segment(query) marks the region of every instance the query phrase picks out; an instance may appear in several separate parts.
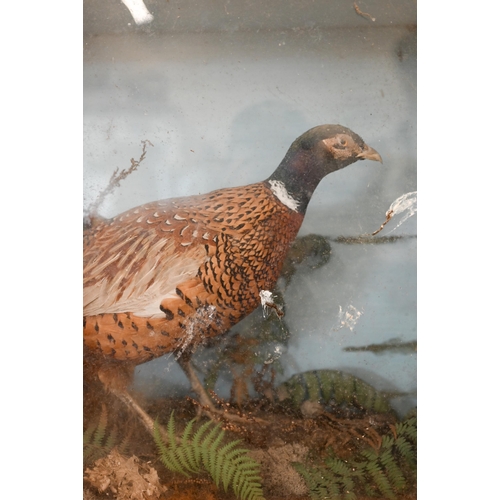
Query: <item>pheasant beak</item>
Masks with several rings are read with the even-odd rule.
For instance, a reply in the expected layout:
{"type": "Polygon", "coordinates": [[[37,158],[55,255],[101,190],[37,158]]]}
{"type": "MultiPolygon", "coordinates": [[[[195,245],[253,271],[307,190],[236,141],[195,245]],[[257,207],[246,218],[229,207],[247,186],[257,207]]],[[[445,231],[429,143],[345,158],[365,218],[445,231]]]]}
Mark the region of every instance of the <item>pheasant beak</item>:
{"type": "Polygon", "coordinates": [[[383,163],[382,159],[380,155],[376,150],[365,144],[365,145],[363,149],[357,156],[357,158],[365,160],[369,160],[378,161],[381,163],[383,163]]]}

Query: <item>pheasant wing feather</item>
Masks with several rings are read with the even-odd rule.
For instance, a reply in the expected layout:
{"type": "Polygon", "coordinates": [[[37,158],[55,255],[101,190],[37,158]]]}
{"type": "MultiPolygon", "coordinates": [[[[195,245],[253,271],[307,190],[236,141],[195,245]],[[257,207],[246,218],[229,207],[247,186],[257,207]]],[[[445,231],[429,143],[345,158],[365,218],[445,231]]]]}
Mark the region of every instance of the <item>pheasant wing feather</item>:
{"type": "Polygon", "coordinates": [[[202,241],[193,237],[193,230],[186,231],[188,225],[174,213],[167,213],[166,209],[161,210],[161,218],[154,215],[159,213],[155,204],[125,213],[118,219],[101,223],[97,227],[88,229],[84,237],[84,316],[92,316],[109,313],[131,312],[138,316],[151,317],[158,317],[162,315],[159,306],[163,299],[176,296],[175,289],[180,284],[194,277],[206,259],[206,251],[202,241]]]}

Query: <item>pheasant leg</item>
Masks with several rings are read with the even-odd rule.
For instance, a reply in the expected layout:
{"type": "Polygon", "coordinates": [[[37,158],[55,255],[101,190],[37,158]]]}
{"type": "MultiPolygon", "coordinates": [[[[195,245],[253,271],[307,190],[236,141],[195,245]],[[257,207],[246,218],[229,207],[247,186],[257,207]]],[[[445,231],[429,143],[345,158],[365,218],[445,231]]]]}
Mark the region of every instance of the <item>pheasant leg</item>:
{"type": "MultiPolygon", "coordinates": [[[[132,414],[136,414],[149,433],[154,436],[154,421],[130,393],[129,394],[128,387],[132,381],[134,366],[115,364],[109,364],[100,367],[98,371],[98,377],[106,389],[123,403],[130,410],[132,414]]],[[[161,436],[166,436],[165,432],[159,424],[158,426],[161,436]]]]}
{"type": "Polygon", "coordinates": [[[224,420],[238,423],[247,424],[251,421],[267,424],[267,421],[254,417],[248,417],[242,416],[232,413],[227,410],[221,410],[216,408],[212,400],[205,390],[190,361],[192,353],[182,352],[177,361],[185,373],[190,383],[193,390],[197,395],[203,411],[211,418],[216,416],[224,420]]]}

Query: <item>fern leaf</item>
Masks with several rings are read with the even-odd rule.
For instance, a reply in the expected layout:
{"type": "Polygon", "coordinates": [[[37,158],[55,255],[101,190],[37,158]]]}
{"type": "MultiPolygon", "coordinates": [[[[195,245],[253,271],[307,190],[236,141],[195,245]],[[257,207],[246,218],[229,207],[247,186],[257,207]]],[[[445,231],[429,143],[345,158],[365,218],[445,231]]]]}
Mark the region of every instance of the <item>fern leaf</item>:
{"type": "Polygon", "coordinates": [[[218,425],[214,425],[212,429],[205,438],[202,443],[201,451],[202,453],[202,461],[205,468],[213,478],[215,475],[214,464],[215,460],[215,456],[214,449],[212,445],[217,442],[220,442],[222,431],[218,425]]]}
{"type": "Polygon", "coordinates": [[[232,487],[236,495],[239,497],[241,496],[241,490],[243,486],[243,481],[240,481],[240,477],[243,473],[242,469],[238,468],[235,472],[232,482],[232,487]]]}
{"type": "Polygon", "coordinates": [[[188,473],[195,473],[199,471],[199,466],[194,459],[194,456],[191,452],[191,448],[189,445],[189,440],[194,422],[195,419],[191,420],[187,425],[182,435],[180,444],[177,444],[175,436],[174,411],[172,412],[169,423],[172,422],[168,429],[169,434],[169,438],[172,444],[172,450],[171,454],[174,455],[177,464],[189,475],[188,473]]]}
{"type": "Polygon", "coordinates": [[[192,444],[190,444],[183,447],[186,460],[193,471],[199,471],[200,469],[200,464],[201,463],[197,462],[194,448],[192,444]]]}
{"type": "MultiPolygon", "coordinates": [[[[225,492],[230,484],[237,469],[237,465],[241,462],[237,459],[246,454],[246,450],[240,449],[236,449],[227,453],[223,462],[222,467],[222,480],[225,492]]],[[[239,443],[239,440],[234,442],[235,443],[239,443]]]]}
{"type": "Polygon", "coordinates": [[[83,438],[83,444],[84,446],[88,444],[90,444],[93,434],[97,427],[97,423],[93,422],[89,425],[89,427],[84,431],[83,438]]]}
{"type": "Polygon", "coordinates": [[[342,460],[334,458],[331,458],[327,459],[326,464],[330,467],[333,472],[342,476],[348,475],[349,471],[349,470],[347,466],[342,460]]]}
{"type": "Polygon", "coordinates": [[[398,436],[404,436],[410,438],[411,441],[416,441],[417,437],[417,421],[416,417],[411,417],[403,422],[396,424],[396,432],[398,436]]]}
{"type": "Polygon", "coordinates": [[[367,466],[367,470],[371,476],[377,486],[380,490],[383,495],[390,499],[394,499],[396,498],[388,480],[377,462],[370,462],[367,466]]]}
{"type": "Polygon", "coordinates": [[[244,498],[243,493],[247,494],[247,489],[249,486],[249,482],[248,478],[252,476],[256,471],[257,467],[257,463],[249,457],[246,456],[244,461],[241,461],[235,474],[232,482],[233,488],[238,496],[244,498]]]}
{"type": "Polygon", "coordinates": [[[160,454],[160,459],[167,469],[178,472],[189,478],[189,474],[182,465],[182,464],[178,459],[176,455],[177,446],[175,436],[175,424],[173,418],[173,411],[172,413],[167,428],[167,432],[170,443],[169,447],[166,446],[161,436],[157,422],[154,425],[154,439],[160,454]]]}
{"type": "MultiPolygon", "coordinates": [[[[227,444],[220,449],[218,451],[216,455],[214,469],[215,467],[215,476],[214,480],[217,487],[219,486],[219,481],[222,479],[225,491],[227,491],[227,486],[228,482],[225,478],[228,472],[228,468],[231,463],[229,459],[229,452],[239,443],[238,439],[227,444]]],[[[241,451],[236,450],[237,453],[241,451]]]]}
{"type": "Polygon", "coordinates": [[[202,458],[202,450],[201,441],[203,434],[214,424],[210,421],[208,421],[201,426],[195,434],[193,438],[192,444],[195,460],[197,464],[201,464],[202,458]]]}
{"type": "Polygon", "coordinates": [[[113,429],[110,433],[105,442],[104,447],[105,448],[109,450],[110,450],[115,446],[116,442],[116,429],[113,429]]]}
{"type": "Polygon", "coordinates": [[[218,477],[220,477],[220,470],[218,467],[219,463],[218,457],[220,452],[219,447],[224,437],[225,432],[221,429],[219,429],[219,433],[214,442],[210,446],[209,451],[210,449],[210,461],[213,471],[212,476],[216,483],[217,488],[218,486],[218,477]]]}
{"type": "MultiPolygon", "coordinates": [[[[181,439],[181,443],[183,447],[187,446],[191,437],[193,425],[194,425],[195,419],[191,419],[186,426],[181,439]]],[[[173,413],[172,411],[171,418],[173,417],[173,413]]]]}
{"type": "Polygon", "coordinates": [[[171,446],[175,448],[176,442],[175,428],[174,411],[172,411],[169,420],[167,427],[167,432],[169,441],[171,446]]]}
{"type": "Polygon", "coordinates": [[[329,490],[326,486],[322,485],[319,485],[318,487],[311,491],[312,496],[313,500],[322,500],[326,498],[331,498],[335,499],[338,498],[334,495],[333,497],[329,496],[331,495],[329,490]]]}
{"type": "Polygon", "coordinates": [[[361,453],[362,456],[368,459],[369,462],[377,461],[378,455],[375,450],[371,448],[368,448],[364,450],[361,453]]]}
{"type": "Polygon", "coordinates": [[[322,476],[317,469],[310,469],[306,468],[303,464],[299,463],[292,463],[292,465],[297,472],[299,472],[304,479],[309,490],[312,500],[328,498],[329,493],[328,489],[322,480],[322,476]]]}
{"type": "Polygon", "coordinates": [[[341,477],[338,478],[338,482],[342,487],[342,491],[345,492],[349,492],[353,490],[354,488],[354,483],[352,479],[349,475],[341,477]]]}
{"type": "Polygon", "coordinates": [[[394,443],[394,437],[389,435],[385,435],[382,437],[381,446],[381,450],[388,449],[392,447],[394,443]]]}
{"type": "Polygon", "coordinates": [[[241,500],[253,500],[257,498],[262,498],[262,490],[260,484],[260,480],[258,476],[252,476],[246,475],[245,478],[241,493],[241,500]]]}
{"type": "Polygon", "coordinates": [[[404,436],[399,436],[395,441],[395,445],[396,449],[411,467],[416,467],[416,454],[413,447],[411,443],[406,440],[404,436]]]}
{"type": "Polygon", "coordinates": [[[349,462],[350,470],[350,476],[357,479],[360,478],[364,477],[364,476],[366,472],[366,466],[368,462],[364,461],[358,462],[354,461],[350,461],[352,462],[349,462]]]}
{"type": "MultiPolygon", "coordinates": [[[[107,433],[108,415],[106,407],[103,403],[101,413],[97,422],[95,421],[91,422],[88,428],[84,431],[83,438],[83,462],[87,465],[108,454],[112,448],[116,446],[116,431],[114,428],[111,432],[107,433]]],[[[122,442],[119,446],[123,444],[122,442]]]]}
{"type": "Polygon", "coordinates": [[[175,456],[179,463],[187,472],[195,473],[199,471],[199,468],[192,466],[189,457],[189,452],[190,446],[176,446],[175,452],[175,456]]]}
{"type": "MultiPolygon", "coordinates": [[[[334,499],[339,500],[355,499],[358,492],[363,492],[368,496],[382,496],[387,499],[396,499],[396,494],[404,491],[410,478],[414,478],[413,466],[416,470],[416,418],[413,417],[396,425],[396,438],[391,434],[383,436],[379,451],[369,447],[358,452],[350,460],[341,460],[332,454],[314,468],[309,468],[301,464],[294,464],[294,468],[302,475],[309,489],[312,500],[334,499]]],[[[414,480],[409,483],[414,485],[414,480]]],[[[340,396],[338,391],[336,397],[340,396]]]]}
{"type": "Polygon", "coordinates": [[[160,454],[160,458],[164,455],[168,454],[168,450],[160,434],[157,421],[154,422],[153,433],[153,437],[160,454]]]}
{"type": "Polygon", "coordinates": [[[248,450],[238,448],[239,440],[232,441],[223,446],[221,446],[226,433],[220,426],[208,421],[199,428],[191,439],[194,421],[190,421],[187,425],[178,444],[175,434],[174,414],[172,413],[167,428],[167,432],[169,443],[165,444],[156,423],[154,429],[154,439],[160,455],[161,462],[169,469],[183,474],[189,477],[193,473],[201,472],[202,467],[211,476],[217,487],[222,483],[226,492],[230,485],[237,496],[242,500],[256,500],[263,499],[261,483],[259,472],[259,464],[247,455],[248,450]]]}
{"type": "Polygon", "coordinates": [[[106,430],[107,422],[107,408],[103,404],[98,424],[93,437],[93,443],[98,446],[101,446],[103,441],[106,430]]]}
{"type": "Polygon", "coordinates": [[[387,477],[390,482],[395,489],[399,490],[403,488],[406,483],[403,475],[401,470],[397,464],[395,460],[393,451],[391,446],[391,448],[383,452],[380,456],[380,461],[384,467],[387,477]]]}

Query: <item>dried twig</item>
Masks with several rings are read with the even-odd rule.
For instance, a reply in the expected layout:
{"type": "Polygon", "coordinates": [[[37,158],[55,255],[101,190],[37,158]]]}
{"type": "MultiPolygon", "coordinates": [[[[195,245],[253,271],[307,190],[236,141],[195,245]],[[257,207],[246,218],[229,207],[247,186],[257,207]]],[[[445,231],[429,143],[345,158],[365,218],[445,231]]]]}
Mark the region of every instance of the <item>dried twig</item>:
{"type": "Polygon", "coordinates": [[[382,224],[379,229],[372,233],[372,236],[378,234],[391,219],[395,214],[405,213],[405,214],[399,223],[391,232],[393,231],[403,223],[410,217],[414,215],[417,211],[417,191],[406,193],[395,200],[391,205],[386,213],[386,220],[382,224]]]}
{"type": "Polygon", "coordinates": [[[356,3],[355,1],[353,4],[353,5],[355,12],[359,15],[365,18],[374,22],[376,21],[376,18],[373,17],[369,14],[362,11],[361,10],[356,3]]]}
{"type": "Polygon", "coordinates": [[[86,212],[89,218],[96,217],[98,209],[104,201],[105,197],[114,191],[120,185],[120,181],[124,180],[130,174],[137,169],[146,156],[146,149],[147,145],[154,146],[148,139],[141,141],[142,145],[142,153],[138,161],[131,157],[131,166],[127,169],[122,169],[119,173],[118,168],[113,172],[106,188],[100,192],[97,198],[89,207],[86,212]]]}
{"type": "Polygon", "coordinates": [[[394,214],[394,212],[393,210],[389,210],[386,214],[386,219],[381,225],[379,229],[372,233],[372,237],[373,236],[379,233],[390,220],[394,214]]]}

